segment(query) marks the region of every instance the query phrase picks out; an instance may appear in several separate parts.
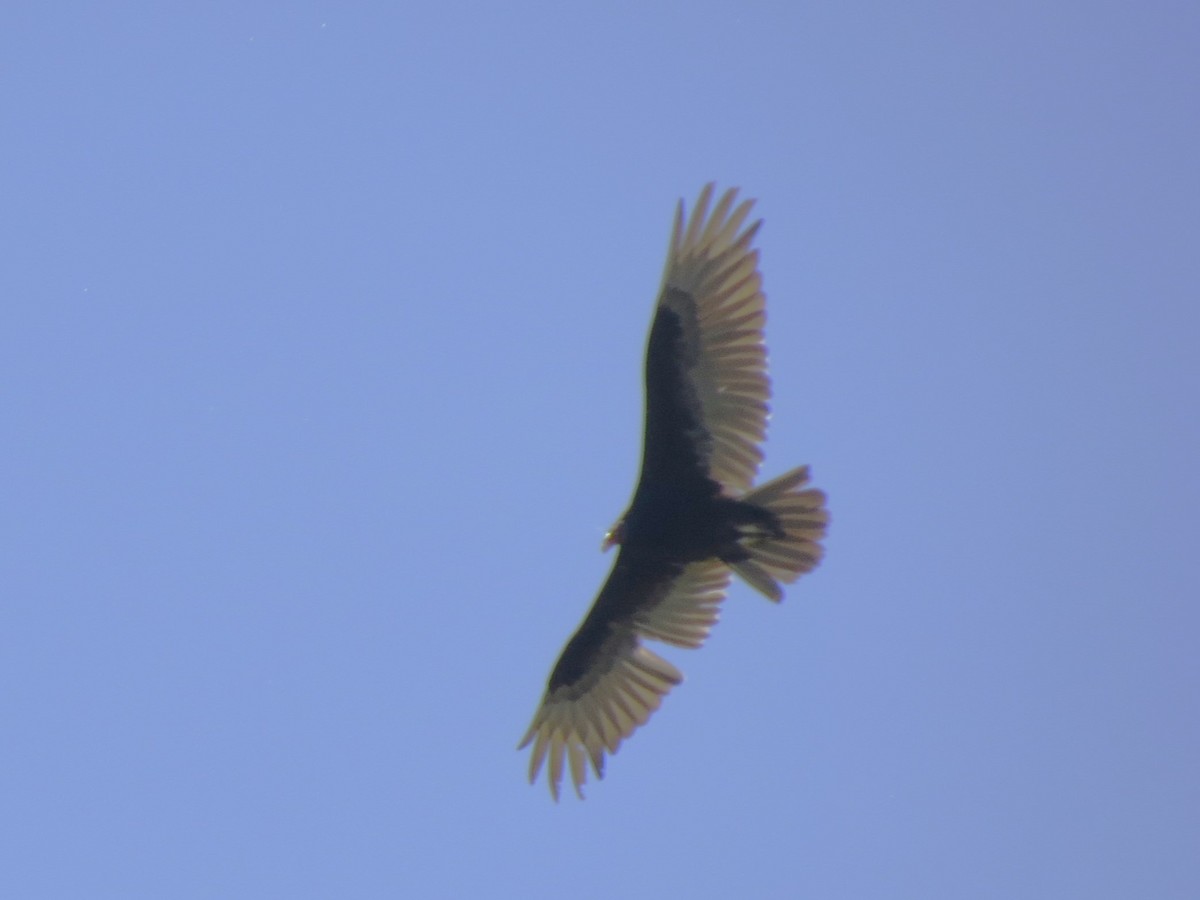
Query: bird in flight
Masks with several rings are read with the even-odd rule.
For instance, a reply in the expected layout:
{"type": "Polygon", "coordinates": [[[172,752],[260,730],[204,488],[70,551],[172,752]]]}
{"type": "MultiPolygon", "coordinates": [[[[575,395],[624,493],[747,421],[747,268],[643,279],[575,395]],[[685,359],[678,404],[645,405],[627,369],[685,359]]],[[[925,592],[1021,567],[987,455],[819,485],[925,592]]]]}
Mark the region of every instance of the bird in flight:
{"type": "Polygon", "coordinates": [[[603,777],[605,759],[648,718],[683,674],[673,665],[643,645],[644,638],[693,649],[702,645],[715,621],[733,572],[772,601],[782,601],[780,582],[790,583],[819,564],[828,518],[824,493],[809,486],[809,469],[803,465],[755,488],[771,395],[763,335],[765,304],[754,239],[762,220],[743,228],[754,201],[737,202],[737,189],[727,190],[710,210],[714,185],[705,186],[688,218],[681,200],[676,212],[662,285],[653,317],[645,358],[645,427],[641,473],[629,507],[605,537],[604,547],[620,546],[611,573],[576,633],[568,641],[549,677],[546,692],[519,749],[533,744],[528,778],[534,782],[548,757],[550,790],[557,801],[565,765],[580,798],[589,763],[597,778],[603,777]]]}

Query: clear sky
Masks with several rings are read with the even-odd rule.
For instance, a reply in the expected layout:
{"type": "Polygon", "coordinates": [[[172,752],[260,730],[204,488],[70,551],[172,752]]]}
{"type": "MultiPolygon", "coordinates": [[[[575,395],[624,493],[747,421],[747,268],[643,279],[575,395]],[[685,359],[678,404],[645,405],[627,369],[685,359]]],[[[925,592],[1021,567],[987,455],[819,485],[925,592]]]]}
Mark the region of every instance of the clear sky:
{"type": "Polygon", "coordinates": [[[1200,526],[1200,5],[1179,3],[351,4],[13,4],[0,31],[0,484],[0,896],[15,898],[513,897],[1176,898],[1200,897],[1200,526]],[[809,462],[834,514],[826,561],[777,607],[737,584],[705,649],[665,652],[688,676],[580,802],[525,783],[527,755],[516,751],[555,658],[612,564],[598,544],[631,495],[642,437],[641,357],[675,202],[711,179],[758,198],[775,400],[763,476],[809,462]]]}

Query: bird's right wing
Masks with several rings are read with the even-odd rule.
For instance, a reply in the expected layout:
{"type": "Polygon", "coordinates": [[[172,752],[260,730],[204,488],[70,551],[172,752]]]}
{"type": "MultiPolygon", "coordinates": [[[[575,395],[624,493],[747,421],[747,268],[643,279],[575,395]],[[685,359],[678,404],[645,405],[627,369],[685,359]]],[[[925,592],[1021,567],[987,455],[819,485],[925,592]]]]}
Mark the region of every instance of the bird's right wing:
{"type": "Polygon", "coordinates": [[[683,677],[676,667],[642,645],[641,638],[650,638],[688,647],[700,647],[714,623],[730,579],[729,569],[717,562],[702,562],[656,573],[645,564],[620,557],[587,617],[566,646],[550,678],[547,691],[519,748],[533,744],[528,778],[534,782],[548,756],[551,794],[557,799],[566,761],[577,795],[586,779],[588,761],[597,778],[603,777],[605,754],[612,754],[659,707],[661,700],[683,677]]]}

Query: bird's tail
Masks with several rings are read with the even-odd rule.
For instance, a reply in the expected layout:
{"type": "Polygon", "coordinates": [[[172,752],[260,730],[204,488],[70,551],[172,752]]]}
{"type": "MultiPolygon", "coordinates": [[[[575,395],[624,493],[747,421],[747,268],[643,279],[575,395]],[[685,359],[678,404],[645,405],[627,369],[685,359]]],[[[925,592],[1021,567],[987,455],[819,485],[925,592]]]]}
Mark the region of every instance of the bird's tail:
{"type": "Polygon", "coordinates": [[[784,598],[780,582],[790,583],[817,566],[823,555],[821,542],[826,533],[829,518],[825,494],[819,489],[808,487],[809,471],[807,466],[800,466],[750,491],[740,499],[768,511],[779,524],[779,531],[757,530],[744,536],[740,544],[749,555],[746,559],[728,562],[732,569],[750,585],[776,603],[784,598]]]}

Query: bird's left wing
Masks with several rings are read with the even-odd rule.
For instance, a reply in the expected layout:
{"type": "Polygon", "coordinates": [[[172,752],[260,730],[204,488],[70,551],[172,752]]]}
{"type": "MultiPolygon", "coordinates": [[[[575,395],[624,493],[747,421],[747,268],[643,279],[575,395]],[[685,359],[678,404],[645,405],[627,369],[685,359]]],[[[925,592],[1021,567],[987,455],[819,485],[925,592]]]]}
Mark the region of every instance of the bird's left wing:
{"type": "Polygon", "coordinates": [[[688,564],[653,580],[646,577],[643,563],[619,559],[583,624],[566,646],[550,678],[548,689],[519,748],[533,744],[528,778],[535,781],[548,756],[550,790],[557,800],[566,761],[575,790],[581,796],[589,761],[597,779],[603,776],[605,753],[612,754],[659,707],[661,700],[683,677],[676,667],[642,645],[641,638],[651,638],[686,647],[700,647],[714,623],[730,579],[729,569],[715,561],[688,564]]]}
{"type": "Polygon", "coordinates": [[[678,472],[698,469],[737,497],[752,487],[763,455],[760,446],[765,436],[770,388],[764,339],[765,303],[754,240],[762,221],[743,227],[754,201],[737,202],[737,190],[727,190],[713,206],[713,184],[704,187],[688,217],[681,202],[677,210],[646,355],[646,428],[642,480],[671,481],[678,472]]]}

